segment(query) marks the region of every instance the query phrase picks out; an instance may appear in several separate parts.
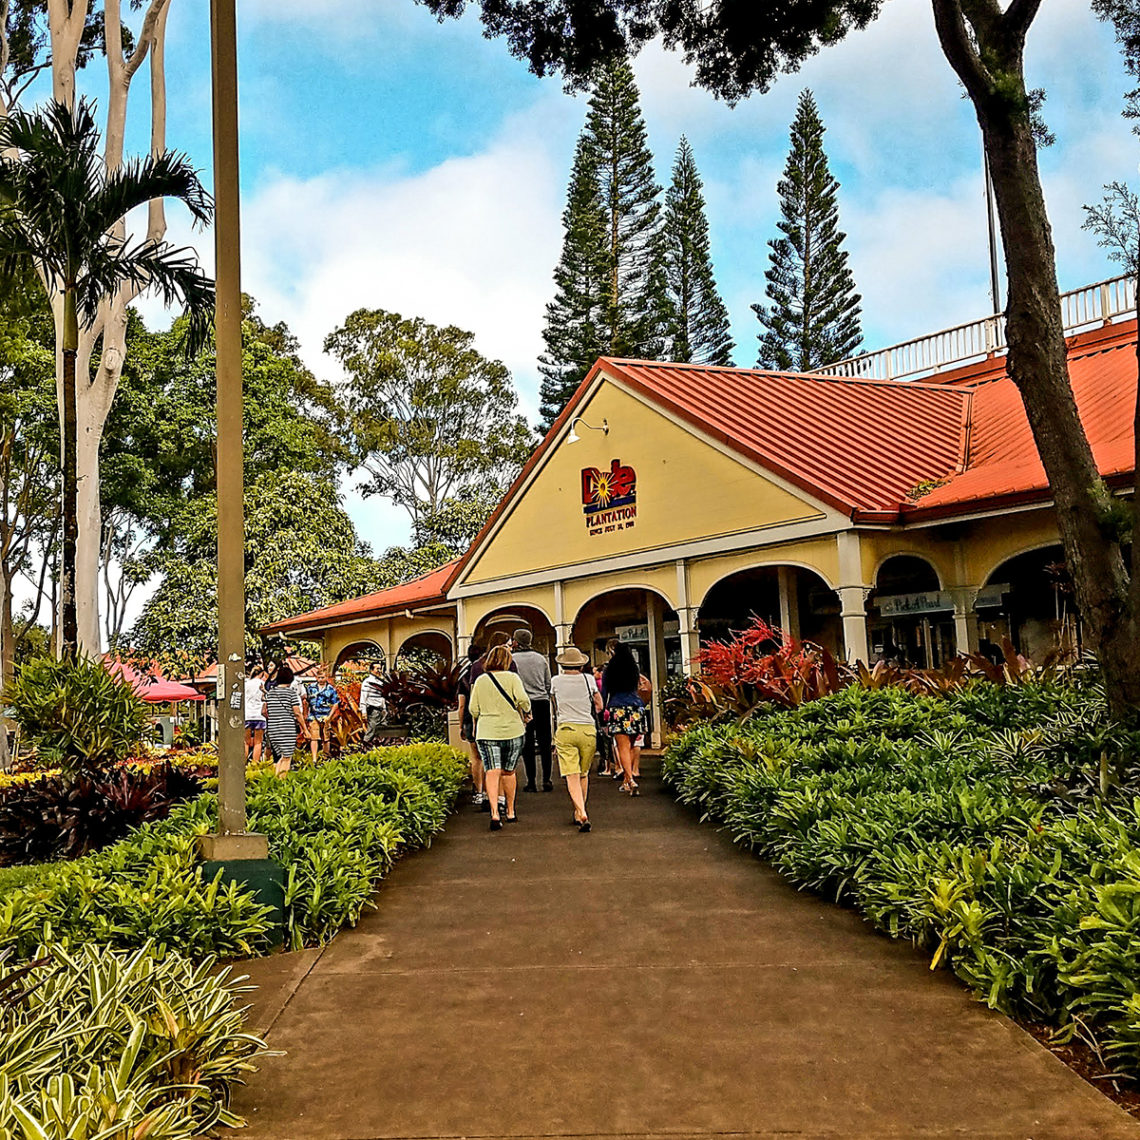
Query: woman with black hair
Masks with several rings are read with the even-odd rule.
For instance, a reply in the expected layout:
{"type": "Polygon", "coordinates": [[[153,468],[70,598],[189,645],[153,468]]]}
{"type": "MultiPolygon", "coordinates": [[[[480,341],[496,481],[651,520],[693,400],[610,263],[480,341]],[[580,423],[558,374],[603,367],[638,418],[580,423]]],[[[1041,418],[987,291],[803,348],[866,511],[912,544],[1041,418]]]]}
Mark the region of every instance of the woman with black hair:
{"type": "Polygon", "coordinates": [[[638,693],[640,669],[637,661],[628,645],[618,643],[603,671],[602,679],[603,719],[607,735],[611,738],[623,776],[622,791],[634,796],[639,794],[634,775],[633,745],[638,736],[646,732],[645,705],[638,693]]]}
{"type": "Polygon", "coordinates": [[[299,697],[292,685],[294,674],[287,665],[282,664],[276,672],[273,688],[267,688],[264,704],[267,732],[271,750],[276,761],[275,772],[278,777],[283,777],[289,769],[299,734],[307,734],[299,697]]]}

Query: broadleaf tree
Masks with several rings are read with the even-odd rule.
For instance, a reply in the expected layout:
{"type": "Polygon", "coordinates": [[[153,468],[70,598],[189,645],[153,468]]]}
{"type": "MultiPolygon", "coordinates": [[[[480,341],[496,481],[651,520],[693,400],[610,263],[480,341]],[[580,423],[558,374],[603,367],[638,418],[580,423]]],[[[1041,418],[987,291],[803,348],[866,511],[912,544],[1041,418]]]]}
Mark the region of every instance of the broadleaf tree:
{"type": "Polygon", "coordinates": [[[0,125],[0,277],[17,282],[32,268],[38,275],[54,311],[58,356],[57,385],[61,414],[62,501],[61,506],[62,540],[60,587],[61,650],[66,657],[98,650],[98,628],[92,637],[80,638],[77,572],[79,552],[81,472],[88,481],[97,474],[85,469],[79,454],[81,440],[101,436],[105,414],[94,433],[88,421],[80,432],[80,392],[90,388],[90,378],[80,369],[81,333],[97,327],[106,304],[123,289],[155,289],[168,305],[183,300],[190,313],[190,334],[203,337],[212,313],[213,284],[199,269],[191,251],[150,239],[130,243],[114,232],[131,210],[159,198],[173,197],[186,205],[196,222],[204,224],[212,217],[212,204],[186,157],[166,151],[110,169],[98,149],[101,140],[91,107],[82,99],[72,104],[55,100],[35,115],[14,109],[0,125]]]}
{"type": "MultiPolygon", "coordinates": [[[[930,0],[934,25],[943,54],[966,91],[978,121],[992,178],[1008,278],[1006,317],[1009,374],[1020,392],[1052,493],[1054,510],[1088,639],[1098,654],[1112,711],[1120,716],[1140,708],[1140,542],[1133,542],[1127,564],[1125,542],[1130,530],[1140,530],[1140,495],[1134,494],[1130,528],[1122,528],[1115,498],[1099,474],[1070,384],[1054,249],[1037,158],[1033,104],[1025,73],[1025,42],[1042,5],[1039,0],[930,0]]],[[[479,9],[487,36],[506,38],[511,51],[540,75],[559,71],[572,83],[584,84],[601,61],[633,50],[660,34],[668,48],[680,48],[695,70],[696,82],[731,102],[769,88],[778,76],[794,70],[819,51],[876,19],[885,0],[796,0],[780,5],[709,3],[704,0],[553,0],[537,5],[525,0],[471,0],[479,9]]],[[[442,18],[461,16],[469,0],[418,0],[442,18]]]]}
{"type": "Polygon", "coordinates": [[[731,365],[733,346],[727,309],[717,289],[711,259],[709,232],[702,183],[690,143],[682,136],[678,148],[663,212],[664,358],[674,361],[719,365],[731,365]]]}
{"type": "MultiPolygon", "coordinates": [[[[215,461],[216,372],[213,339],[193,358],[183,351],[185,317],[177,320],[169,331],[148,332],[133,310],[128,338],[128,360],[104,432],[101,462],[104,551],[103,570],[107,642],[115,644],[123,633],[127,607],[135,590],[155,572],[161,572],[163,551],[177,551],[183,532],[216,494],[215,461]]],[[[258,317],[254,301],[243,298],[242,342],[244,475],[251,483],[265,473],[288,470],[317,476],[329,483],[336,480],[349,455],[338,437],[339,406],[332,388],[316,378],[300,359],[296,338],[284,324],[269,326],[258,317]]]]}
{"type": "MultiPolygon", "coordinates": [[[[334,483],[325,477],[291,470],[261,472],[245,489],[245,617],[247,646],[253,651],[260,643],[259,630],[266,624],[394,584],[383,580],[367,545],[359,540],[334,483]]],[[[145,656],[191,668],[213,661],[217,646],[216,565],[217,522],[216,497],[206,496],[197,510],[189,512],[172,543],[155,552],[151,564],[162,573],[161,581],[145,604],[129,638],[132,648],[145,656]]]]}
{"type": "Polygon", "coordinates": [[[756,303],[752,307],[762,326],[758,359],[759,367],[782,370],[811,371],[854,354],[861,342],[860,302],[843,244],[846,235],[838,229],[838,182],[831,173],[823,143],[824,127],[812,93],[806,90],[800,95],[791,129],[791,144],[782,179],[777,184],[781,215],[777,226],[783,236],[769,242],[769,267],[766,271],[768,305],[756,303]]]}
{"type": "Polygon", "coordinates": [[[325,351],[334,355],[348,374],[340,396],[357,465],[366,473],[361,492],[386,496],[408,513],[416,540],[429,520],[470,487],[509,485],[534,446],[534,435],[516,409],[517,398],[508,369],[500,362],[486,358],[474,348],[474,335],[453,326],[441,327],[386,311],[359,309],[325,339],[325,351]]]}
{"type": "Polygon", "coordinates": [[[8,295],[0,311],[0,691],[12,680],[13,667],[22,641],[38,619],[47,590],[46,578],[52,561],[49,556],[59,509],[59,433],[55,394],[55,361],[51,315],[37,283],[29,280],[8,295]],[[33,589],[30,610],[18,621],[14,616],[14,584],[18,576],[25,576],[33,589]]]}
{"type": "MultiPolygon", "coordinates": [[[[132,27],[124,22],[122,0],[17,0],[4,4],[0,26],[0,113],[7,116],[24,96],[35,77],[50,69],[52,101],[74,109],[80,72],[101,53],[106,69],[100,108],[103,114],[103,170],[111,178],[123,169],[128,104],[136,77],[148,68],[149,153],[154,159],[166,152],[167,93],[165,59],[166,32],[171,0],[131,0],[130,8],[140,14],[132,27]]],[[[79,327],[75,357],[76,363],[75,418],[80,427],[76,451],[78,528],[75,537],[75,604],[79,644],[92,653],[99,647],[99,574],[102,531],[100,523],[99,466],[100,438],[125,362],[128,307],[150,284],[137,279],[127,281],[105,296],[93,318],[79,327]]],[[[165,202],[161,196],[148,200],[142,242],[154,249],[163,243],[166,232],[165,202]]],[[[56,328],[57,353],[61,352],[66,323],[62,295],[57,292],[52,305],[56,328]]],[[[110,221],[109,239],[121,245],[129,242],[125,216],[110,221]]],[[[56,379],[61,421],[65,418],[63,377],[56,379]]]]}

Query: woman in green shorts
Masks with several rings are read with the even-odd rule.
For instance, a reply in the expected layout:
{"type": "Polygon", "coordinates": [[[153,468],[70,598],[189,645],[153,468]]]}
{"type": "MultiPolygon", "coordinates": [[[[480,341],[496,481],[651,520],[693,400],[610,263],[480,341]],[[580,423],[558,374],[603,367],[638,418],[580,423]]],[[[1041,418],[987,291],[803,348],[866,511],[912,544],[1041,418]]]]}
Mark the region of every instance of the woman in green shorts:
{"type": "Polygon", "coordinates": [[[563,671],[550,682],[556,722],[555,746],[560,772],[564,779],[574,808],[574,820],[580,832],[590,832],[591,826],[587,813],[588,774],[596,752],[596,732],[594,714],[601,711],[603,704],[591,671],[583,671],[589,664],[589,658],[572,645],[555,658],[563,671]]]}

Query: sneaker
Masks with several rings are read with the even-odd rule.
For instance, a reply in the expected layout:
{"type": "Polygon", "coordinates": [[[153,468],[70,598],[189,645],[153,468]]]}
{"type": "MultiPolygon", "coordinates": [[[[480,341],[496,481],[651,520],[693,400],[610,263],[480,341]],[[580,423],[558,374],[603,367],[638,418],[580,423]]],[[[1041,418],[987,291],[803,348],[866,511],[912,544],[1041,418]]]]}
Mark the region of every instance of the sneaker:
{"type": "Polygon", "coordinates": [[[507,807],[507,802],[505,796],[500,796],[498,800],[498,804],[499,808],[501,814],[505,814],[507,807]]]}
{"type": "Polygon", "coordinates": [[[478,808],[482,806],[486,798],[484,793],[476,791],[472,796],[472,805],[478,808]]]}

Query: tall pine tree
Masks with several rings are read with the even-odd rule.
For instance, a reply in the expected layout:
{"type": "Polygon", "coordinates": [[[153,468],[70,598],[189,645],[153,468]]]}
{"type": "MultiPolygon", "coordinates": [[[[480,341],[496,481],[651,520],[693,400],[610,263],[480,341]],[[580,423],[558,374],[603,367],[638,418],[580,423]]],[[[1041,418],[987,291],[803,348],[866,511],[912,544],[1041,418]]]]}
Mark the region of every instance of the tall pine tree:
{"type": "Polygon", "coordinates": [[[560,260],[554,271],[556,295],[546,308],[545,351],[538,364],[543,378],[540,391],[540,410],[543,430],[551,425],[598,357],[607,354],[609,345],[605,330],[607,271],[606,223],[599,190],[596,156],[584,133],[577,142],[563,218],[564,238],[560,260]]]}
{"type": "Polygon", "coordinates": [[[594,211],[585,199],[588,177],[584,171],[592,165],[597,188],[596,206],[603,224],[601,251],[604,275],[596,319],[601,355],[658,359],[662,351],[663,277],[660,189],[656,182],[632,66],[626,58],[618,58],[600,67],[592,85],[585,127],[578,143],[566,212],[563,252],[556,274],[556,298],[548,308],[545,355],[540,362],[544,377],[542,400],[543,424],[548,427],[594,361],[575,354],[588,349],[595,322],[593,289],[567,288],[564,274],[583,282],[586,263],[593,264],[594,211]]]}
{"type": "Polygon", "coordinates": [[[716,288],[709,248],[709,234],[701,181],[690,144],[682,135],[674,164],[671,184],[666,194],[663,225],[666,358],[676,361],[729,366],[733,347],[727,310],[716,288]]]}
{"type": "Polygon", "coordinates": [[[770,242],[770,266],[766,273],[768,306],[755,303],[752,307],[765,330],[760,334],[759,367],[807,372],[852,355],[862,341],[860,301],[842,244],[847,236],[838,230],[837,180],[831,175],[823,145],[824,128],[811,91],[802,91],[791,130],[791,146],[783,177],[777,185],[783,219],[777,225],[783,236],[770,242]]]}

